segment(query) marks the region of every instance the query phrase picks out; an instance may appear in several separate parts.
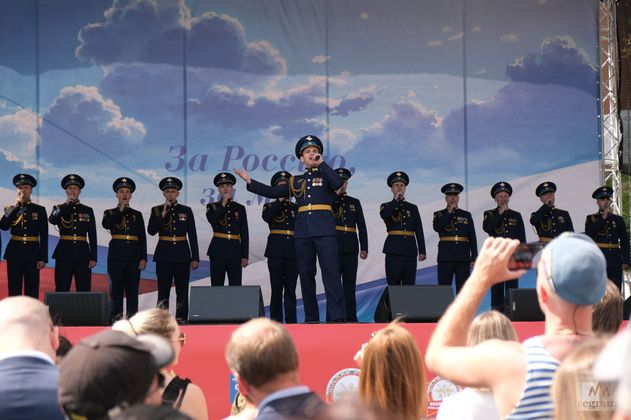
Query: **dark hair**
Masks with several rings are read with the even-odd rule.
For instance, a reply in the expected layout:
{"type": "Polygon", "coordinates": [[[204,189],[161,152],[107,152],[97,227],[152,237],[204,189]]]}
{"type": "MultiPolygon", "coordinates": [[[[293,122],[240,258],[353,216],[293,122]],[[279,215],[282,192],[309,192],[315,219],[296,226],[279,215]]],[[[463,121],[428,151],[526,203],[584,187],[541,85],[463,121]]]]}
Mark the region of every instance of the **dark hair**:
{"type": "Polygon", "coordinates": [[[73,344],[72,343],[68,338],[63,335],[59,334],[59,345],[56,351],[56,356],[59,358],[65,357],[66,354],[73,348],[73,344]]]}
{"type": "Polygon", "coordinates": [[[608,280],[607,287],[603,296],[599,303],[594,306],[594,310],[592,316],[592,328],[595,334],[615,334],[618,330],[623,320],[623,299],[619,289],[611,280],[608,280]]]}

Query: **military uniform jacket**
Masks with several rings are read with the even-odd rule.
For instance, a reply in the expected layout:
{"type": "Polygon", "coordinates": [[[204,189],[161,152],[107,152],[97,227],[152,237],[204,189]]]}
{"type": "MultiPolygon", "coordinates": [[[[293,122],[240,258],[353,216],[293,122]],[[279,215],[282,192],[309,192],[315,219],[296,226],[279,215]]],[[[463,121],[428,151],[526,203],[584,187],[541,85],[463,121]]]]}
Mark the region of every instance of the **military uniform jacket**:
{"type": "Polygon", "coordinates": [[[483,230],[492,237],[500,237],[516,239],[523,243],[526,242],[525,226],[522,217],[520,213],[511,209],[507,209],[502,215],[497,207],[496,209],[491,209],[484,212],[483,230]]]}
{"type": "Polygon", "coordinates": [[[385,221],[387,232],[406,232],[407,234],[388,234],[383,247],[383,253],[387,254],[416,256],[420,254],[426,254],[424,237],[421,219],[417,206],[406,201],[399,202],[394,200],[380,205],[380,216],[385,221]],[[412,231],[417,240],[415,241],[413,236],[409,235],[412,231]]]}
{"type": "Polygon", "coordinates": [[[552,239],[558,236],[564,231],[574,232],[572,221],[568,212],[560,209],[543,204],[537,211],[532,213],[530,220],[530,222],[535,228],[539,237],[542,238],[552,239]]]}
{"type": "Polygon", "coordinates": [[[283,235],[279,233],[271,233],[271,231],[294,231],[295,220],[298,213],[298,206],[294,203],[288,200],[281,201],[277,200],[270,203],[266,203],[263,208],[262,217],[264,221],[268,223],[270,231],[264,256],[269,257],[291,259],[295,259],[295,251],[293,235],[283,235]]]}
{"type": "Polygon", "coordinates": [[[96,225],[93,209],[79,202],[69,204],[64,203],[54,206],[49,219],[50,223],[58,226],[60,239],[52,255],[54,259],[65,261],[72,261],[77,262],[82,261],[97,260],[97,254],[98,246],[97,242],[96,225]],[[86,235],[89,241],[81,240],[67,240],[63,238],[81,237],[85,239],[86,235]]]}
{"type": "Polygon", "coordinates": [[[41,261],[48,262],[48,223],[46,211],[44,207],[29,201],[23,206],[6,206],[4,215],[0,220],[0,229],[5,230],[10,230],[11,236],[23,237],[38,237],[37,241],[28,240],[28,241],[9,240],[4,255],[4,259],[20,258],[24,261],[28,261],[32,262],[41,261]]]}
{"type": "Polygon", "coordinates": [[[221,237],[213,236],[208,248],[207,255],[212,258],[249,259],[249,245],[248,226],[246,210],[244,206],[234,201],[229,200],[224,207],[220,201],[208,204],[206,214],[207,219],[211,225],[215,234],[232,235],[239,235],[239,239],[230,239],[221,237]]]}
{"type": "Polygon", "coordinates": [[[600,210],[598,213],[587,215],[585,223],[585,233],[589,236],[598,244],[606,259],[607,265],[612,267],[624,264],[630,264],[630,254],[629,239],[624,220],[621,216],[609,213],[606,220],[602,219],[600,210]],[[619,248],[613,248],[618,244],[619,248]]]}
{"type": "Polygon", "coordinates": [[[336,224],[338,243],[338,253],[343,254],[357,254],[361,251],[368,251],[368,239],[366,225],[361,204],[359,200],[350,196],[345,195],[338,196],[334,203],[333,208],[336,224]],[[356,231],[357,232],[349,231],[349,228],[356,231]]]}
{"type": "Polygon", "coordinates": [[[134,261],[147,260],[147,246],[145,226],[142,214],[138,211],[128,207],[122,213],[119,207],[105,210],[102,222],[103,228],[109,230],[113,237],[109,242],[108,261],[134,261]],[[124,235],[125,239],[121,238],[124,235]]]}
{"type": "Polygon", "coordinates": [[[178,238],[184,238],[188,235],[188,239],[175,241],[167,240],[158,240],[154,254],[153,261],[160,263],[189,263],[192,261],[199,261],[199,251],[194,216],[191,208],[177,202],[169,207],[166,216],[162,218],[162,212],[164,205],[159,205],[152,208],[150,218],[148,224],[148,233],[153,236],[157,234],[161,237],[178,238]]]}
{"type": "Polygon", "coordinates": [[[303,175],[292,176],[287,184],[277,185],[272,187],[253,180],[247,187],[248,191],[268,198],[277,198],[294,196],[299,209],[295,223],[295,238],[302,238],[328,236],[336,236],[335,219],[332,211],[326,210],[308,210],[308,205],[325,205],[332,206],[336,196],[335,191],[341,187],[343,182],[340,176],[328,166],[327,162],[323,162],[316,168],[306,169],[303,175]],[[305,208],[305,211],[300,211],[300,208],[305,208]]]}
{"type": "Polygon", "coordinates": [[[474,261],[477,257],[477,242],[473,220],[470,212],[457,208],[450,214],[446,209],[434,212],[433,219],[433,228],[439,235],[438,253],[437,262],[469,262],[474,261]]]}

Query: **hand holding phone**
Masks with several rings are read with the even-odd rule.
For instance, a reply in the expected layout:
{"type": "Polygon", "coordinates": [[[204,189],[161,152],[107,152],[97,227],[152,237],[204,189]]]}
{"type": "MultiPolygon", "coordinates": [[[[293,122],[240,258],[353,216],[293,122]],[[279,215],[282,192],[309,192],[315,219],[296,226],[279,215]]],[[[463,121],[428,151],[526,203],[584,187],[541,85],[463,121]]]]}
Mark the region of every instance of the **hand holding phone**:
{"type": "Polygon", "coordinates": [[[545,244],[541,242],[534,242],[532,243],[522,243],[513,254],[509,261],[508,266],[509,270],[531,269],[533,265],[533,261],[538,255],[543,248],[545,244]]]}

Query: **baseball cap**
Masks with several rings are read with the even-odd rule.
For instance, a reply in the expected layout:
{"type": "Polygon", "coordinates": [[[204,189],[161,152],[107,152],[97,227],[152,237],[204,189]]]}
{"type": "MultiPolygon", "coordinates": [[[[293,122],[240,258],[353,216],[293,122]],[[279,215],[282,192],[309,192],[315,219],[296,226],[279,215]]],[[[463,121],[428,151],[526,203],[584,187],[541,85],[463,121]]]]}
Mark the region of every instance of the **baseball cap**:
{"type": "Polygon", "coordinates": [[[606,268],[606,261],[603,254],[594,241],[586,235],[566,232],[553,240],[544,248],[550,255],[551,267],[549,268],[550,282],[556,293],[565,301],[582,306],[597,304],[604,294],[607,285],[606,268]]]}
{"type": "Polygon", "coordinates": [[[174,352],[169,342],[161,337],[153,335],[144,335],[132,337],[120,331],[106,330],[81,340],[65,357],[60,367],[59,388],[59,400],[67,414],[96,418],[104,416],[114,407],[125,407],[136,403],[143,402],[159,370],[173,362],[174,352]]]}

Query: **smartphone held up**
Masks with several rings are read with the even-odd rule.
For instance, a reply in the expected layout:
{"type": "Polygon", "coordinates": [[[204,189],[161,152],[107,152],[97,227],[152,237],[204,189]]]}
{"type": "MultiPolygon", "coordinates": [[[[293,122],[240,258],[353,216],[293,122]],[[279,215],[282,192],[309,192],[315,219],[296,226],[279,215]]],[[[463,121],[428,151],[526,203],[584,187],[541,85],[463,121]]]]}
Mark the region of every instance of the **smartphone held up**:
{"type": "Polygon", "coordinates": [[[512,270],[529,269],[533,268],[533,262],[538,260],[540,252],[546,244],[542,242],[534,242],[532,243],[522,243],[513,254],[508,264],[508,268],[512,270]]]}

